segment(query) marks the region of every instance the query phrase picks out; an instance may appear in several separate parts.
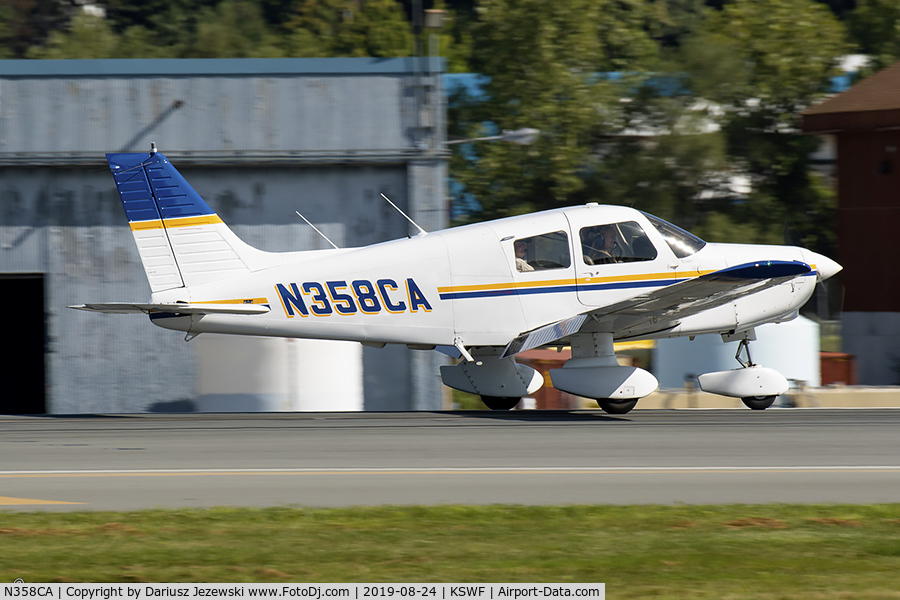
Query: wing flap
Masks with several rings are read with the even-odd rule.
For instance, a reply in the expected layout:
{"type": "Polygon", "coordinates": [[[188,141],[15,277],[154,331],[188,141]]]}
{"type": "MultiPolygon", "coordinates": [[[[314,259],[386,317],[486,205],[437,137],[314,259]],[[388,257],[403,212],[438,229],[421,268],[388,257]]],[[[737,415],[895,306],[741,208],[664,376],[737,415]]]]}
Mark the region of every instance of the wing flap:
{"type": "Polygon", "coordinates": [[[130,314],[141,313],[145,314],[158,313],[193,314],[222,314],[245,315],[263,314],[270,311],[270,306],[259,304],[226,304],[174,303],[133,303],[116,302],[112,303],[93,303],[67,306],[68,308],[96,312],[118,314],[130,314]]]}
{"type": "Polygon", "coordinates": [[[811,272],[810,265],[796,261],[761,261],[727,268],[654,290],[611,305],[605,306],[522,333],[508,344],[502,356],[506,357],[548,344],[590,327],[597,331],[612,331],[618,337],[634,337],[667,330],[677,326],[681,319],[724,304],[736,299],[774,286],[811,272]]]}
{"type": "Polygon", "coordinates": [[[588,313],[583,313],[573,317],[555,322],[521,334],[515,338],[508,344],[501,357],[503,358],[545,345],[567,336],[578,332],[588,318],[588,313]]]}

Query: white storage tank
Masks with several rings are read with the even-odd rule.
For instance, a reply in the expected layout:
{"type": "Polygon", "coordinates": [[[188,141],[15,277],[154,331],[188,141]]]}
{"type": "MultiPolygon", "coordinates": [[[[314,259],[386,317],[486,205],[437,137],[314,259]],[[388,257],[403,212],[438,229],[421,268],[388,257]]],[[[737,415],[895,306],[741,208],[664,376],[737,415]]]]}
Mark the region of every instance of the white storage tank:
{"type": "Polygon", "coordinates": [[[190,342],[195,348],[196,364],[196,409],[201,412],[331,411],[362,411],[364,405],[362,359],[362,347],[359,343],[333,341],[202,334],[190,342]]]}
{"type": "MultiPolygon", "coordinates": [[[[806,387],[819,387],[821,383],[819,332],[819,324],[802,316],[785,323],[764,325],[756,328],[757,340],[750,343],[750,352],[754,363],[777,370],[789,380],[803,381],[806,387]]],[[[686,380],[697,376],[703,373],[733,369],[741,367],[734,358],[739,342],[723,343],[720,335],[700,335],[692,341],[687,337],[657,340],[653,358],[653,371],[662,389],[684,387],[686,380]]]]}

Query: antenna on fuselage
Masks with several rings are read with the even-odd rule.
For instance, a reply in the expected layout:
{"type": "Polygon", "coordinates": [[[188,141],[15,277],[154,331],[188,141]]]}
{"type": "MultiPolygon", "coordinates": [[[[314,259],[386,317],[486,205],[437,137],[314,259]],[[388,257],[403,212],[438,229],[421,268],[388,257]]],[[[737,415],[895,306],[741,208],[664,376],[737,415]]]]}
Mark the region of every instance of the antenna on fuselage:
{"type": "Polygon", "coordinates": [[[323,233],[317,228],[307,219],[298,211],[295,210],[295,213],[302,219],[317,233],[323,238],[335,249],[339,249],[339,247],[335,244],[323,233]]]}
{"type": "Polygon", "coordinates": [[[383,193],[379,194],[396,210],[405,218],[415,227],[420,231],[420,235],[424,235],[428,233],[423,229],[416,223],[405,213],[398,207],[383,193]]]}

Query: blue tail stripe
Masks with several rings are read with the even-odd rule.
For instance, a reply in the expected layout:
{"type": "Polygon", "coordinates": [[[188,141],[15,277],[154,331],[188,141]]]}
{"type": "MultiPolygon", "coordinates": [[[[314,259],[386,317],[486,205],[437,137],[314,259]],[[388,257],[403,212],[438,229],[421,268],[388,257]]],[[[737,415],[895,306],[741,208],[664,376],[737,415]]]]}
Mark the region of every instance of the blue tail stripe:
{"type": "Polygon", "coordinates": [[[107,159],[117,185],[118,191],[129,222],[209,215],[216,214],[171,164],[161,152],[151,153],[108,153],[107,159]]]}
{"type": "Polygon", "coordinates": [[[162,154],[157,152],[148,169],[149,179],[163,219],[211,215],[215,213],[162,154]]]}
{"type": "Polygon", "coordinates": [[[160,219],[160,215],[143,165],[151,156],[147,153],[121,153],[119,154],[107,154],[107,159],[117,187],[128,221],[134,222],[160,219]]]}

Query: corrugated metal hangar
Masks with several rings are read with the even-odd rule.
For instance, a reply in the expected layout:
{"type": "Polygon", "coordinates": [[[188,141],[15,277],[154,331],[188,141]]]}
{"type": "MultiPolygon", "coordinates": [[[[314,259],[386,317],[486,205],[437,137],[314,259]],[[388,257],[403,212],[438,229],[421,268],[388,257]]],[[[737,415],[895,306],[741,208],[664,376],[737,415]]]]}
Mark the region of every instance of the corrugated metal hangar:
{"type": "Polygon", "coordinates": [[[427,231],[447,226],[445,124],[439,59],[346,59],[257,59],[0,61],[0,300],[7,323],[1,359],[5,383],[0,412],[57,414],[183,410],[290,410],[344,408],[375,410],[440,409],[439,354],[398,347],[363,348],[357,344],[202,336],[189,343],[137,316],[91,314],[66,309],[66,305],[95,301],[146,301],[150,291],[104,156],[106,152],[148,150],[152,140],[245,242],[272,251],[326,248],[327,243],[293,213],[298,210],[340,246],[359,246],[408,235],[409,224],[378,196],[384,192],[427,231]]]}

